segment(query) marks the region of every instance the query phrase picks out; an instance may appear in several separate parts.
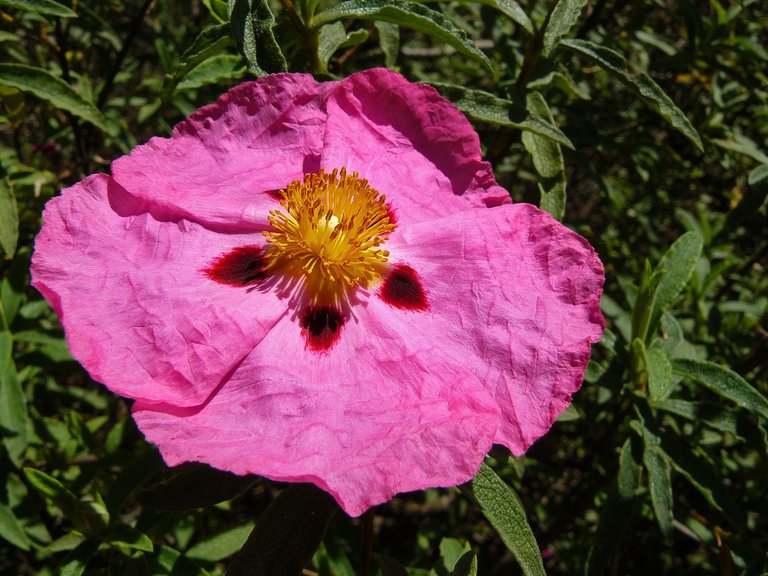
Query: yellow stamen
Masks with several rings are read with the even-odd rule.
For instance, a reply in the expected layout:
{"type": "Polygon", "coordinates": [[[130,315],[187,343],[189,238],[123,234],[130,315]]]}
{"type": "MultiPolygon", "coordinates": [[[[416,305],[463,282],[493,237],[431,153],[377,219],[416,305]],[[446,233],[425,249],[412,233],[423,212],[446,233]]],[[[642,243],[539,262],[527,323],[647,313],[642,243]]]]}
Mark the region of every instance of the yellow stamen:
{"type": "Polygon", "coordinates": [[[311,302],[317,304],[338,304],[357,286],[365,287],[372,281],[380,276],[383,264],[387,262],[389,252],[380,248],[395,228],[386,203],[386,198],[355,173],[349,176],[343,168],[329,173],[306,174],[302,180],[296,180],[280,191],[282,210],[272,210],[268,218],[275,230],[264,232],[269,244],[270,267],[276,271],[303,280],[304,289],[311,302]]]}

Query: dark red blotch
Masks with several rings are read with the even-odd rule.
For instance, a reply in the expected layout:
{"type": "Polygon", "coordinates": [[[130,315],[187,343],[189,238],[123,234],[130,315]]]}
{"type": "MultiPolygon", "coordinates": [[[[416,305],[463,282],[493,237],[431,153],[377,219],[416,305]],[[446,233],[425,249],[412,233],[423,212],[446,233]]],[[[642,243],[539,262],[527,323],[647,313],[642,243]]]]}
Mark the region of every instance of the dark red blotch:
{"type": "Polygon", "coordinates": [[[422,311],[428,309],[428,301],[420,280],[415,270],[406,264],[397,264],[391,270],[379,292],[381,298],[390,305],[402,309],[417,311],[422,311]]]}
{"type": "Polygon", "coordinates": [[[302,334],[306,340],[308,348],[319,352],[327,350],[331,348],[339,338],[344,321],[343,314],[337,308],[326,306],[309,306],[303,311],[300,322],[302,334]]]}
{"type": "Polygon", "coordinates": [[[240,246],[217,258],[204,272],[211,279],[219,283],[231,286],[253,286],[258,284],[268,276],[266,269],[266,261],[263,249],[258,246],[240,246]]]}

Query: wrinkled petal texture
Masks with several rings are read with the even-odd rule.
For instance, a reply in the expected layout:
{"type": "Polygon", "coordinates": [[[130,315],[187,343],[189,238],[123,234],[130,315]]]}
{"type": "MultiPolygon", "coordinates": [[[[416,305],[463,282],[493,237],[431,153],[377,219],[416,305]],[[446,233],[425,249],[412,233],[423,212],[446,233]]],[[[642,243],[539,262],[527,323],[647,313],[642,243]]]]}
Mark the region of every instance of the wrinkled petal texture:
{"type": "Polygon", "coordinates": [[[413,84],[394,72],[378,69],[355,74],[339,82],[317,83],[308,75],[278,74],[240,85],[178,125],[170,138],[154,138],[112,164],[112,176],[90,176],[48,203],[33,257],[32,279],[61,317],[72,353],[98,382],[135,401],[134,418],[149,441],[157,444],[169,465],[198,460],[238,474],[256,473],[279,481],[310,481],[332,494],[347,512],[354,516],[400,492],[461,483],[473,477],[494,441],[520,454],[549,429],[580,385],[592,344],[605,328],[599,308],[603,268],[588,242],[533,206],[512,203],[480,155],[479,139],[463,115],[429,86],[413,84]],[[385,196],[398,225],[386,242],[391,270],[407,266],[419,281],[419,306],[397,306],[385,293],[386,281],[356,291],[333,345],[314,351],[302,331],[301,312],[279,283],[214,282],[209,272],[227,253],[258,253],[264,245],[269,211],[278,208],[274,192],[308,173],[342,168],[357,172],[385,196]]]}
{"type": "Polygon", "coordinates": [[[186,220],[166,221],[154,217],[148,204],[138,200],[108,176],[97,174],[64,191],[46,205],[43,230],[37,238],[31,271],[34,285],[49,300],[62,321],[72,354],[95,378],[120,395],[149,402],[185,406],[200,405],[286,311],[274,294],[262,294],[260,305],[254,309],[252,294],[207,280],[203,271],[220,253],[253,240],[253,235],[217,234],[186,220]]]}
{"type": "MultiPolygon", "coordinates": [[[[390,241],[391,258],[405,261],[418,270],[427,283],[432,314],[428,319],[416,318],[422,337],[439,343],[460,359],[482,380],[501,408],[501,420],[493,441],[508,446],[514,454],[519,455],[548,430],[579,387],[590,355],[590,344],[599,340],[605,327],[599,304],[604,276],[601,262],[586,240],[567,229],[546,213],[530,205],[516,204],[488,209],[474,209],[434,221],[401,228],[390,241]]],[[[438,361],[428,360],[429,365],[439,366],[438,361]]]]}

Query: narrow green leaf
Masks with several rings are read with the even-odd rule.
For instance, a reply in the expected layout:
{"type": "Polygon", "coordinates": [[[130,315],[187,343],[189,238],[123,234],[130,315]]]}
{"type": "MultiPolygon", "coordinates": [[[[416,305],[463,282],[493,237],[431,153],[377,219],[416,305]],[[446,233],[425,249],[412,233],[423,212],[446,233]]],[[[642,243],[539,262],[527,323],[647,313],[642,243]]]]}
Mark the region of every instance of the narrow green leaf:
{"type": "Polygon", "coordinates": [[[545,574],[540,551],[527,519],[526,513],[517,495],[485,462],[472,482],[472,492],[486,518],[496,530],[501,538],[517,560],[526,576],[541,576],[545,574]]]}
{"type": "Polygon", "coordinates": [[[0,537],[15,546],[23,550],[27,551],[31,548],[31,543],[29,539],[10,506],[0,502],[0,537]]]}
{"type": "Polygon", "coordinates": [[[78,117],[89,122],[106,132],[110,131],[107,121],[95,105],[88,101],[74,90],[69,84],[44,69],[20,64],[11,64],[1,63],[0,68],[0,84],[5,84],[30,93],[53,104],[57,108],[65,110],[78,117]]]}
{"type": "Polygon", "coordinates": [[[664,397],[668,391],[673,381],[672,367],[669,359],[666,353],[659,347],[651,347],[647,351],[649,394],[650,398],[654,400],[660,399],[664,397]]]}
{"type": "Polygon", "coordinates": [[[16,249],[18,238],[18,229],[19,223],[17,206],[14,192],[10,183],[7,178],[0,178],[0,248],[8,258],[12,257],[16,249]]]}
{"type": "Polygon", "coordinates": [[[214,535],[199,542],[186,551],[186,556],[191,559],[212,562],[217,562],[231,556],[240,550],[248,538],[254,527],[254,523],[248,523],[243,525],[234,527],[214,535]]]}
{"type": "Polygon", "coordinates": [[[648,341],[653,333],[651,329],[652,323],[652,319],[657,297],[660,281],[662,280],[663,272],[653,270],[649,261],[645,259],[643,273],[635,300],[632,312],[632,338],[637,339],[644,343],[648,341]]]}
{"type": "Polygon", "coordinates": [[[701,254],[703,246],[703,240],[697,232],[689,231],[678,238],[664,255],[657,266],[656,271],[662,274],[658,287],[649,324],[649,336],[653,334],[663,312],[675,304],[689,281],[701,254]]]}
{"type": "Polygon", "coordinates": [[[0,0],[0,6],[8,6],[12,8],[60,17],[68,18],[77,17],[76,13],[66,6],[53,0],[0,0]]]}
{"type": "Polygon", "coordinates": [[[18,378],[12,353],[13,343],[11,334],[7,331],[0,331],[0,427],[3,437],[3,445],[13,463],[17,466],[21,465],[28,441],[28,424],[29,418],[25,395],[18,378]]]}
{"type": "Polygon", "coordinates": [[[218,53],[230,44],[231,40],[229,25],[225,24],[221,24],[212,26],[203,30],[196,38],[191,46],[185,50],[181,57],[177,68],[176,75],[180,77],[212,56],[218,53]]]}
{"type": "Polygon", "coordinates": [[[638,453],[640,452],[639,441],[634,435],[625,441],[622,447],[619,458],[619,468],[617,476],[618,495],[625,500],[629,500],[635,497],[640,486],[642,471],[642,467],[638,453]]]}
{"type": "Polygon", "coordinates": [[[567,35],[580,16],[584,7],[587,3],[587,0],[558,0],[550,14],[544,34],[542,54],[547,57],[551,54],[552,50],[559,42],[562,37],[567,35]]]}
{"type": "Polygon", "coordinates": [[[471,119],[482,122],[509,127],[531,132],[549,139],[568,148],[573,150],[573,145],[567,137],[555,126],[543,119],[532,114],[523,107],[509,100],[505,100],[487,92],[468,89],[457,85],[438,83],[430,83],[458,108],[471,119]]]}
{"type": "Polygon", "coordinates": [[[162,511],[183,510],[213,505],[233,498],[255,484],[259,479],[253,476],[240,476],[216,469],[204,464],[188,463],[170,469],[163,480],[140,491],[137,495],[137,499],[143,506],[153,510],[162,511]]]}
{"type": "MultiPolygon", "coordinates": [[[[609,494],[608,498],[601,509],[597,528],[587,556],[584,572],[585,576],[601,576],[610,561],[634,515],[637,503],[635,496],[625,497],[616,489],[612,489],[609,494]]],[[[637,467],[642,469],[638,463],[637,467]]]]}
{"type": "Polygon", "coordinates": [[[576,39],[563,39],[560,44],[595,62],[641,97],[653,109],[673,127],[695,144],[698,149],[703,151],[703,146],[699,135],[687,118],[674,103],[653,80],[644,73],[631,70],[625,58],[618,52],[588,41],[576,39]]]}
{"type": "Polygon", "coordinates": [[[267,0],[228,0],[228,14],[233,36],[246,60],[251,73],[258,77],[275,72],[283,72],[287,70],[287,63],[273,32],[276,22],[267,0]]]}
{"type": "Polygon", "coordinates": [[[681,400],[665,399],[652,402],[652,406],[657,409],[680,416],[690,421],[703,424],[713,429],[739,436],[737,413],[731,410],[726,410],[720,403],[712,402],[692,402],[681,400]]]}
{"type": "Polygon", "coordinates": [[[103,541],[124,546],[131,549],[146,552],[153,552],[154,548],[152,541],[149,537],[138,530],[126,524],[120,523],[111,524],[105,533],[99,535],[99,539],[103,541]]]}
{"type": "Polygon", "coordinates": [[[764,418],[768,418],[768,399],[752,386],[738,374],[727,368],[711,362],[688,359],[672,359],[672,366],[673,372],[682,376],[695,380],[723,397],[732,401],[744,408],[764,418]]]}
{"type": "Polygon", "coordinates": [[[284,490],[262,514],[247,541],[226,572],[226,576],[249,576],[255,574],[267,574],[271,576],[297,576],[312,558],[324,535],[328,524],[339,507],[331,496],[312,485],[304,484],[293,484],[284,490]]]}
{"type": "Polygon", "coordinates": [[[23,470],[29,482],[44,496],[60,509],[66,518],[70,520],[77,529],[85,534],[91,535],[102,533],[109,523],[109,515],[105,507],[99,502],[86,502],[79,499],[58,480],[39,470],[27,467],[23,470]]]}
{"type": "Polygon", "coordinates": [[[513,0],[479,0],[479,3],[496,9],[521,26],[524,30],[530,34],[534,34],[534,28],[532,22],[523,8],[518,3],[513,0]]]}
{"type": "Polygon", "coordinates": [[[453,47],[460,53],[475,60],[484,66],[488,72],[495,76],[495,71],[490,61],[481,50],[477,48],[464,32],[439,12],[433,10],[421,4],[408,0],[348,0],[316,14],[310,25],[314,30],[332,22],[350,18],[388,22],[424,33],[453,47]]]}
{"type": "Polygon", "coordinates": [[[768,164],[768,157],[753,140],[742,134],[734,134],[728,140],[718,139],[711,139],[712,143],[724,149],[742,154],[755,160],[759,163],[764,165],[768,164]]]}
{"type": "Polygon", "coordinates": [[[657,447],[647,445],[644,453],[643,460],[648,473],[650,494],[654,510],[661,532],[666,539],[671,538],[672,532],[673,510],[673,495],[672,491],[670,467],[667,460],[657,447]]]}
{"type": "MultiPolygon", "coordinates": [[[[540,194],[540,208],[548,212],[556,219],[562,221],[565,213],[566,199],[566,182],[564,160],[560,145],[547,138],[538,135],[526,130],[522,135],[522,143],[532,158],[534,166],[541,179],[538,183],[540,194]]],[[[537,92],[530,92],[527,97],[527,109],[537,117],[543,118],[553,125],[555,124],[554,118],[546,102],[541,94],[537,92]]]]}
{"type": "Polygon", "coordinates": [[[378,33],[379,44],[385,56],[385,66],[388,68],[395,68],[400,49],[400,33],[399,26],[391,23],[380,21],[375,21],[374,25],[378,33]]]}
{"type": "Polygon", "coordinates": [[[472,551],[468,551],[459,558],[449,576],[476,576],[478,569],[478,563],[476,555],[472,551]]]}
{"type": "Polygon", "coordinates": [[[712,506],[721,511],[729,521],[737,527],[743,526],[744,520],[744,514],[735,501],[721,478],[708,461],[698,455],[673,434],[662,431],[657,431],[660,441],[660,447],[668,456],[670,462],[678,472],[696,488],[712,506]]]}

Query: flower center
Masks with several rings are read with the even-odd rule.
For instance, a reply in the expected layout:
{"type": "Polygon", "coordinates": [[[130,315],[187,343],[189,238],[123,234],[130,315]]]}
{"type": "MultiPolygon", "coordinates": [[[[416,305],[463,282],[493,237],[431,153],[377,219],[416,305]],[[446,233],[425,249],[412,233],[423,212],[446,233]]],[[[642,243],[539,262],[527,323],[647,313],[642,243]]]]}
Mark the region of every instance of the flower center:
{"type": "Polygon", "coordinates": [[[302,280],[305,292],[313,304],[339,305],[352,288],[359,286],[365,287],[380,276],[390,253],[380,247],[396,227],[384,197],[356,173],[349,176],[344,168],[327,173],[322,170],[316,174],[306,174],[302,180],[295,180],[280,192],[282,210],[272,210],[268,219],[275,230],[263,232],[269,243],[268,251],[271,269],[302,280]]]}

